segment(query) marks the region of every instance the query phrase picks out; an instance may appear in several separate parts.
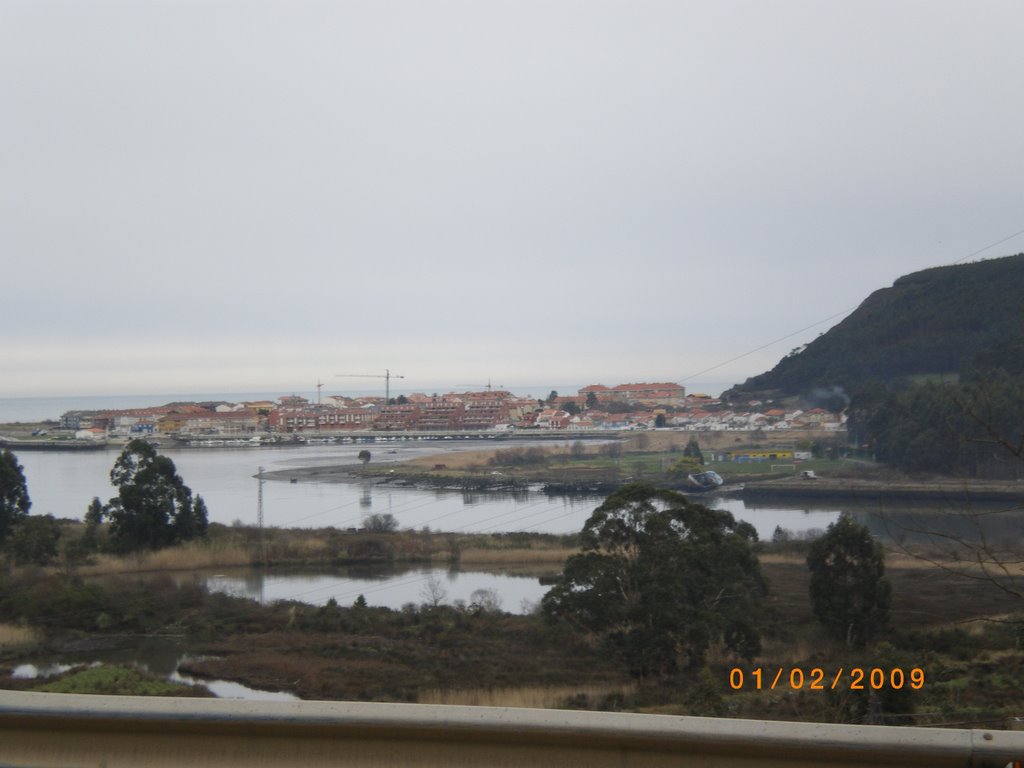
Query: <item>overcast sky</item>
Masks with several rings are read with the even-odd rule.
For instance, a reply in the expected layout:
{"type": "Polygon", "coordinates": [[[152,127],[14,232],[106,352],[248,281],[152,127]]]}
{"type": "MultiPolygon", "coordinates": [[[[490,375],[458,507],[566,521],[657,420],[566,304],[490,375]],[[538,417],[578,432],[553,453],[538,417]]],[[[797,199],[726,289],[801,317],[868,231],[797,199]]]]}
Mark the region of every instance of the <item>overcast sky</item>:
{"type": "MultiPolygon", "coordinates": [[[[831,326],[872,292],[908,272],[956,261],[1024,228],[1024,4],[1017,0],[701,1],[279,0],[0,0],[0,257],[2,264],[0,395],[310,391],[319,377],[330,392],[369,386],[338,373],[402,373],[402,388],[434,389],[464,384],[532,385],[675,381],[694,389],[745,380],[831,326]]],[[[1024,251],[1021,234],[978,255],[992,257],[1024,251]]]]}

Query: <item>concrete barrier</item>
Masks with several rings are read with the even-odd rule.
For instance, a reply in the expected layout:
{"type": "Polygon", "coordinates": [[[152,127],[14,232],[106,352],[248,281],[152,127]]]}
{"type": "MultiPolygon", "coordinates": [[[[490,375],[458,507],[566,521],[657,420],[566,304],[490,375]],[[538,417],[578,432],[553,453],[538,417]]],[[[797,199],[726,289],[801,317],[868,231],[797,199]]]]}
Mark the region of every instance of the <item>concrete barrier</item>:
{"type": "Polygon", "coordinates": [[[813,724],[570,711],[398,704],[324,702],[250,702],[225,700],[87,696],[0,691],[0,766],[76,766],[172,766],[176,768],[288,766],[315,768],[330,766],[471,766],[536,768],[578,766],[711,766],[943,766],[999,768],[1024,757],[1024,732],[813,724]]]}

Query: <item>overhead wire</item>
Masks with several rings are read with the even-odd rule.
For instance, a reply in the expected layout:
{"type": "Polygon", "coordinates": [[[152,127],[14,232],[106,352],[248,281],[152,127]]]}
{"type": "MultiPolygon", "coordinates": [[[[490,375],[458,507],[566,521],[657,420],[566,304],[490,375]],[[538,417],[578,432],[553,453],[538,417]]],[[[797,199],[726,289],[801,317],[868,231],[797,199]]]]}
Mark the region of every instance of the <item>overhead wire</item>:
{"type": "MultiPolygon", "coordinates": [[[[680,381],[687,381],[706,374],[761,351],[856,310],[856,305],[832,314],[827,317],[765,343],[733,357],[685,377],[680,381]]],[[[519,508],[461,526],[454,531],[467,532],[482,524],[506,518],[510,518],[499,524],[476,530],[482,533],[493,532],[510,524],[517,524],[552,511],[548,508],[526,514],[521,514],[525,509],[519,508]]],[[[974,257],[1024,234],[1022,229],[971,252],[951,263],[955,265],[974,257]]],[[[531,524],[527,529],[517,528],[517,530],[534,530],[555,521],[579,514],[575,509],[531,524]]],[[[350,507],[357,502],[353,500],[295,520],[292,524],[312,519],[334,511],[350,507]]],[[[435,499],[419,504],[404,504],[399,507],[398,512],[410,512],[436,503],[440,503],[441,499],[435,499]]],[[[463,511],[456,509],[421,522],[420,524],[429,526],[463,511]]],[[[544,501],[538,501],[527,505],[525,510],[541,505],[544,501]]],[[[424,579],[414,579],[409,583],[415,583],[424,579]]],[[[344,522],[359,521],[358,517],[344,522]]],[[[382,588],[371,588],[366,591],[375,591],[382,588]]]]}
{"type": "MultiPolygon", "coordinates": [[[[486,533],[493,532],[510,523],[519,523],[551,511],[547,508],[524,515],[517,513],[542,505],[547,499],[541,499],[519,508],[461,526],[453,531],[486,533]],[[515,516],[501,524],[473,531],[466,530],[481,524],[511,516],[515,516]]],[[[433,569],[397,581],[385,580],[379,585],[362,585],[331,594],[333,598],[348,598],[418,584],[427,584],[434,576],[433,569]]],[[[851,307],[828,317],[687,377],[683,381],[699,376],[736,361],[852,311],[856,307],[851,307]]],[[[354,506],[358,500],[354,499],[291,521],[291,525],[354,506]]],[[[330,584],[296,592],[280,600],[295,600],[328,590],[337,590],[338,584],[330,584]]],[[[533,524],[526,528],[518,527],[514,530],[531,531],[555,521],[579,514],[577,510],[570,510],[533,524]]],[[[438,498],[415,504],[410,501],[399,505],[398,512],[408,512],[439,503],[443,500],[438,498]]],[[[1024,229],[1011,235],[963,257],[952,263],[957,264],[1024,233],[1024,229]]],[[[423,524],[428,525],[459,513],[462,509],[457,509],[430,519],[423,524]]],[[[944,723],[940,725],[960,725],[988,722],[984,721],[966,721],[962,723],[944,723]]],[[[349,521],[354,522],[362,519],[357,517],[349,521]]]]}
{"type": "MultiPolygon", "coordinates": [[[[519,523],[554,510],[547,508],[524,515],[519,513],[545,503],[543,499],[517,509],[460,526],[456,531],[491,533],[508,524],[519,523]],[[466,531],[472,526],[501,519],[514,514],[515,516],[503,523],[476,531],[466,531]]],[[[721,362],[685,377],[680,381],[688,381],[735,362],[853,311],[857,307],[850,307],[721,362]]],[[[339,593],[344,596],[375,592],[394,587],[426,582],[430,578],[429,574],[374,586],[368,586],[339,593]]],[[[1024,228],[949,263],[949,266],[959,264],[1024,234],[1024,228]]],[[[359,499],[354,499],[288,522],[292,525],[347,508],[359,503],[359,499]]],[[[409,512],[442,502],[441,497],[416,504],[411,500],[398,506],[398,512],[409,512]]],[[[578,510],[571,510],[532,524],[527,528],[516,528],[520,530],[529,531],[558,520],[578,514],[578,510]]],[[[294,599],[333,588],[333,584],[295,593],[286,599],[294,599]]],[[[457,509],[429,519],[421,524],[429,525],[463,511],[457,509]]],[[[363,518],[357,517],[342,522],[357,522],[363,518]]]]}
{"type": "Polygon", "coordinates": [[[984,252],[1024,234],[1024,228],[1014,233],[990,244],[978,250],[968,254],[955,261],[950,263],[950,265],[955,265],[979,255],[984,252]]]}
{"type": "MultiPolygon", "coordinates": [[[[699,377],[756,353],[821,325],[855,310],[859,304],[842,310],[790,333],[758,346],[734,357],[680,379],[682,383],[699,377]]],[[[945,265],[950,266],[959,264],[1024,234],[1024,228],[1012,234],[995,241],[960,258],[945,265]]]]}

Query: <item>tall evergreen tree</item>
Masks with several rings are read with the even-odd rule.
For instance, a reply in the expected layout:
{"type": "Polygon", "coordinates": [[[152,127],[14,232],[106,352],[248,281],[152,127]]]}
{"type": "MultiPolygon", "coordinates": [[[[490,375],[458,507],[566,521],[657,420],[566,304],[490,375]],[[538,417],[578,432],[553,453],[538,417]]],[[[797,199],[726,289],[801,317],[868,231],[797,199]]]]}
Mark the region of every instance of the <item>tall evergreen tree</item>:
{"type": "Polygon", "coordinates": [[[31,505],[26,482],[22,466],[18,464],[16,456],[8,449],[4,449],[0,455],[0,543],[5,540],[19,520],[27,516],[31,505]]]}
{"type": "Polygon", "coordinates": [[[716,642],[745,657],[753,657],[761,647],[755,619],[766,588],[754,550],[757,534],[750,524],[735,521],[731,514],[692,503],[684,495],[637,482],[618,489],[590,516],[581,533],[582,553],[568,558],[560,581],[543,597],[542,608],[549,617],[567,619],[572,625],[599,634],[638,676],[670,674],[682,666],[700,666],[708,648],[716,642]]]}
{"type": "Polygon", "coordinates": [[[206,535],[207,513],[205,502],[198,496],[193,500],[191,490],[177,473],[173,461],[168,457],[158,454],[153,446],[144,440],[134,440],[128,443],[116,461],[110,473],[111,483],[118,488],[118,497],[111,499],[103,514],[110,522],[110,535],[115,548],[125,551],[140,549],[156,549],[206,535]]]}
{"type": "Polygon", "coordinates": [[[705,462],[703,453],[696,438],[695,437],[691,437],[684,449],[683,455],[695,459],[700,465],[704,465],[705,462]]]}
{"type": "Polygon", "coordinates": [[[852,648],[861,648],[881,634],[887,626],[892,587],[884,576],[884,557],[881,547],[866,528],[845,514],[828,527],[826,534],[812,544],[807,559],[810,576],[809,590],[814,614],[829,634],[852,648]]]}

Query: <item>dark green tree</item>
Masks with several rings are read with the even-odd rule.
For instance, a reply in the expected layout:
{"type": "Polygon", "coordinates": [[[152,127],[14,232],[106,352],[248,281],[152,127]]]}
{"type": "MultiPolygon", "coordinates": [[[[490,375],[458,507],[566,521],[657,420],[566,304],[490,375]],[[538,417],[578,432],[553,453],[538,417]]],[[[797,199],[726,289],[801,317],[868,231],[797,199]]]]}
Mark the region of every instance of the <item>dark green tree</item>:
{"type": "Polygon", "coordinates": [[[868,529],[844,514],[837,522],[830,525],[824,535],[812,543],[807,559],[810,576],[809,591],[814,615],[831,636],[852,648],[862,648],[880,635],[887,628],[892,586],[884,576],[884,556],[880,544],[873,539],[868,529]]]}
{"type": "Polygon", "coordinates": [[[694,459],[701,465],[705,464],[703,453],[696,438],[695,437],[691,437],[684,448],[683,455],[694,459]]]}
{"type": "Polygon", "coordinates": [[[397,518],[393,515],[389,513],[379,513],[371,515],[364,519],[364,527],[366,531],[377,533],[388,533],[396,531],[399,525],[397,518]]]}
{"type": "MultiPolygon", "coordinates": [[[[977,351],[970,362],[962,367],[957,381],[886,387],[876,385],[870,397],[855,395],[852,407],[858,418],[857,443],[866,443],[879,459],[905,471],[949,474],[961,478],[1024,480],[1024,359],[1024,334],[1016,333],[992,349],[977,351]]],[[[1024,589],[1014,573],[1020,558],[1017,542],[984,534],[998,524],[1011,525],[1000,513],[971,504],[972,487],[965,481],[963,501],[953,504],[941,530],[920,527],[903,518],[887,517],[887,527],[912,537],[895,536],[895,544],[901,551],[945,571],[976,582],[980,580],[1017,599],[1024,599],[1024,589]],[[936,548],[913,546],[913,540],[941,543],[942,556],[935,556],[936,548]]],[[[1012,505],[1002,511],[1014,515],[1020,508],[1012,505]]]]}
{"type": "Polygon", "coordinates": [[[184,505],[179,512],[174,521],[174,538],[176,542],[182,542],[204,537],[207,531],[208,523],[208,512],[205,502],[201,496],[196,495],[191,505],[184,505]]]}
{"type": "Polygon", "coordinates": [[[84,516],[84,521],[87,527],[98,528],[101,524],[103,520],[103,504],[97,496],[90,503],[84,516]]]}
{"type": "Polygon", "coordinates": [[[749,659],[761,650],[756,620],[766,587],[754,549],[758,537],[750,524],[735,521],[730,513],[693,503],[681,494],[637,482],[616,490],[594,511],[581,532],[582,552],[569,558],[559,581],[542,599],[542,609],[550,619],[561,618],[577,628],[597,634],[626,661],[634,675],[645,676],[673,673],[683,666],[700,666],[711,643],[721,642],[731,651],[749,659]]]}
{"type": "Polygon", "coordinates": [[[111,482],[118,490],[118,496],[112,499],[103,511],[104,517],[109,520],[111,541],[117,550],[156,549],[205,536],[207,529],[207,508],[199,495],[193,500],[191,490],[177,473],[173,460],[158,453],[150,443],[137,439],[128,443],[116,461],[110,473],[111,482]]]}
{"type": "Polygon", "coordinates": [[[689,715],[709,717],[728,717],[728,706],[721,695],[719,679],[705,666],[698,673],[686,693],[684,701],[689,715]]]}
{"type": "Polygon", "coordinates": [[[15,454],[8,449],[4,449],[0,455],[0,544],[4,541],[18,522],[28,515],[31,504],[23,471],[23,467],[19,465],[15,454]]]}
{"type": "Polygon", "coordinates": [[[82,537],[82,544],[88,552],[96,551],[99,545],[99,532],[104,516],[104,508],[102,503],[98,497],[94,497],[87,510],[84,516],[85,530],[82,537]]]}
{"type": "Polygon", "coordinates": [[[879,460],[910,473],[936,473],[964,478],[1018,479],[1021,475],[1021,458],[1024,453],[1024,375],[1017,373],[1019,362],[1008,358],[1004,367],[981,366],[981,362],[962,369],[958,382],[928,383],[886,389],[877,385],[855,394],[849,411],[852,422],[851,439],[858,446],[866,445],[879,460]]]}
{"type": "Polygon", "coordinates": [[[671,464],[667,469],[668,473],[678,478],[685,479],[688,475],[702,471],[702,465],[697,459],[689,456],[683,456],[671,464]]]}
{"type": "Polygon", "coordinates": [[[357,458],[362,462],[364,466],[370,462],[372,455],[369,450],[364,449],[358,452],[357,458]]]}
{"type": "Polygon", "coordinates": [[[599,402],[596,393],[593,391],[589,391],[586,397],[586,409],[592,409],[597,407],[599,402]]]}
{"type": "Polygon", "coordinates": [[[30,515],[20,519],[14,529],[6,545],[15,564],[20,565],[32,564],[44,566],[50,563],[58,555],[58,544],[61,537],[60,525],[52,515],[30,515]]]}

